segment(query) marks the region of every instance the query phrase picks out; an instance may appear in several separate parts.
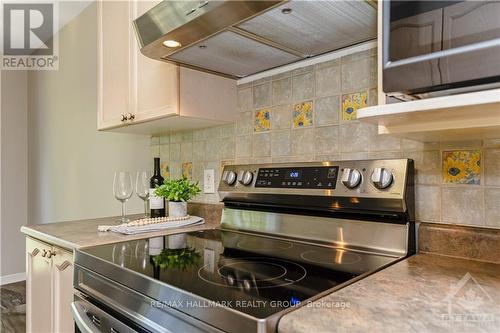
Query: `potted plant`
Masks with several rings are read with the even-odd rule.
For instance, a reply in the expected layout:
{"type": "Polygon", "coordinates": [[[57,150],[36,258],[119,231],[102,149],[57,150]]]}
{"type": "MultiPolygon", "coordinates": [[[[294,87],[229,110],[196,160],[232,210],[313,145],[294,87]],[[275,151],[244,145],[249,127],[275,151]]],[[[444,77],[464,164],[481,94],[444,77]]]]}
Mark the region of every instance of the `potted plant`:
{"type": "Polygon", "coordinates": [[[198,185],[198,182],[194,183],[185,178],[179,179],[167,179],[161,186],[157,186],[154,195],[165,198],[168,202],[168,215],[172,217],[180,217],[187,216],[187,202],[201,191],[198,185]]]}

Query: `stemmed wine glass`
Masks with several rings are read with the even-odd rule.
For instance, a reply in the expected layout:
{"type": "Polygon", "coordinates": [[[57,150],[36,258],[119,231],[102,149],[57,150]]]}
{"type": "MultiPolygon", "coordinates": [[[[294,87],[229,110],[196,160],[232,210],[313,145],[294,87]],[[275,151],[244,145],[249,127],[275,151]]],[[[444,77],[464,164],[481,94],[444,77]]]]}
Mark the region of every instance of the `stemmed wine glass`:
{"type": "Polygon", "coordinates": [[[136,184],[136,193],[139,198],[143,200],[144,204],[144,218],[145,218],[149,217],[148,210],[148,206],[149,192],[150,184],[151,172],[145,171],[139,171],[138,173],[137,171],[136,184]]]}
{"type": "Polygon", "coordinates": [[[117,171],[114,175],[113,189],[113,193],[116,199],[122,203],[122,209],[121,220],[120,218],[121,223],[125,223],[129,221],[125,216],[124,207],[126,201],[132,196],[133,190],[132,179],[130,173],[125,171],[117,171]]]}

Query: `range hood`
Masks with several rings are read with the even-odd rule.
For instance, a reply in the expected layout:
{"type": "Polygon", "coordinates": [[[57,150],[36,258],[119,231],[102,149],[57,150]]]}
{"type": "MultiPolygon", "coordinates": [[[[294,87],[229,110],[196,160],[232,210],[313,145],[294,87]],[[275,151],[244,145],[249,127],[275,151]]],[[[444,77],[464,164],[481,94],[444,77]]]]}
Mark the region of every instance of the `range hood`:
{"type": "Polygon", "coordinates": [[[163,1],[135,20],[134,25],[142,53],[153,59],[175,63],[183,66],[237,79],[366,41],[376,38],[376,26],[377,14],[375,1],[340,1],[336,0],[324,1],[229,1],[163,1]]]}

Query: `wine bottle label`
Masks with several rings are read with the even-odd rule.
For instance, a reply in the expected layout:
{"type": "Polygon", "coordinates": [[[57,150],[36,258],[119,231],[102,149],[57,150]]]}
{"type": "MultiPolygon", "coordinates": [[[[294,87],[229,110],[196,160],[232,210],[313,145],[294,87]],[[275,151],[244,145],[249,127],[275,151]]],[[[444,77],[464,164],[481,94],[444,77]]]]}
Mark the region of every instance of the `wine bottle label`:
{"type": "Polygon", "coordinates": [[[149,191],[150,209],[164,209],[164,199],[161,197],[156,196],[154,193],[155,189],[152,189],[152,187],[149,191]]]}

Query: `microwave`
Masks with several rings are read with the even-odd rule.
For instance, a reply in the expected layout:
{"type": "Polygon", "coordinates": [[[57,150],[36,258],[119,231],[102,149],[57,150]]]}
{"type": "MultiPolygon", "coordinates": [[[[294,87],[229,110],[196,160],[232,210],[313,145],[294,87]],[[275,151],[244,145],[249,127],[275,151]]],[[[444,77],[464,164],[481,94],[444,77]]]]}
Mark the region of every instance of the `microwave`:
{"type": "Polygon", "coordinates": [[[500,1],[382,1],[382,45],[383,91],[389,96],[413,99],[453,93],[487,89],[500,87],[500,1]]]}

